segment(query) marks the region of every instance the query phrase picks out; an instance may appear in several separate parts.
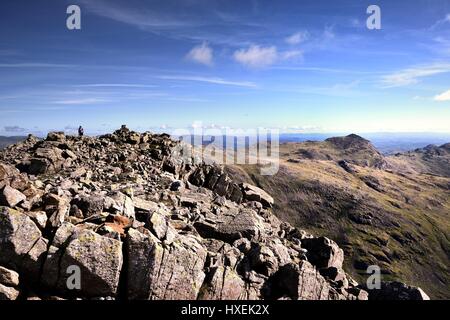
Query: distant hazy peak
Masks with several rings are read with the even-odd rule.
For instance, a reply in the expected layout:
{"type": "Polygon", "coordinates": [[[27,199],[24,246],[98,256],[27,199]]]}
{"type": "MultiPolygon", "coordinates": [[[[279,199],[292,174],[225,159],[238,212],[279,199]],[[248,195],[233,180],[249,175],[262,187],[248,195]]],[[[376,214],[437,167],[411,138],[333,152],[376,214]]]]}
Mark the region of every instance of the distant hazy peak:
{"type": "Polygon", "coordinates": [[[364,147],[369,147],[375,149],[369,140],[367,140],[358,135],[354,134],[350,134],[350,135],[343,137],[334,137],[324,140],[327,142],[331,143],[337,147],[339,148],[346,149],[355,147],[359,148],[364,147]]]}

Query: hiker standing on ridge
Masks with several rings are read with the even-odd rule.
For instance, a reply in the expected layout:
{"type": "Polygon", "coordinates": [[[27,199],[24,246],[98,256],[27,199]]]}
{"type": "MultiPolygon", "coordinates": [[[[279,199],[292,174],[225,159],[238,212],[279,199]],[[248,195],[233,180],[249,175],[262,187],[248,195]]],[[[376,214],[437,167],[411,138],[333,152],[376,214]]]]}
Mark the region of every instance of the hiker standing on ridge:
{"type": "Polygon", "coordinates": [[[79,126],[78,131],[78,133],[79,137],[83,137],[84,133],[84,130],[82,126],[79,126]]]}

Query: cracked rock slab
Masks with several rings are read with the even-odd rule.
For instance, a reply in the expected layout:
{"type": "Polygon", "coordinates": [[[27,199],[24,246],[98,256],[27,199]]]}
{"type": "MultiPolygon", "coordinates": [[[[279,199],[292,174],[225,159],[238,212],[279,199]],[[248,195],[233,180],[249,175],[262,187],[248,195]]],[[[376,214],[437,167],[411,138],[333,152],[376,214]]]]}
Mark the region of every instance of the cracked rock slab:
{"type": "Polygon", "coordinates": [[[122,244],[120,241],[102,236],[90,230],[83,230],[73,234],[70,239],[61,257],[60,263],[59,276],[57,287],[63,291],[67,288],[67,280],[70,275],[66,273],[70,266],[76,266],[80,268],[81,274],[81,288],[78,295],[89,297],[97,297],[116,296],[119,284],[120,274],[123,262],[122,249],[122,244]]]}
{"type": "Polygon", "coordinates": [[[43,238],[41,232],[34,222],[26,215],[18,211],[4,207],[0,207],[0,263],[5,266],[14,268],[33,282],[38,280],[40,276],[40,270],[44,260],[47,247],[47,240],[43,238]]]}
{"type": "Polygon", "coordinates": [[[201,245],[195,237],[179,235],[170,245],[164,245],[154,236],[149,231],[145,234],[131,228],[127,238],[126,249],[128,261],[127,269],[128,299],[148,300],[195,300],[205,277],[203,269],[207,254],[205,249],[201,245]]]}

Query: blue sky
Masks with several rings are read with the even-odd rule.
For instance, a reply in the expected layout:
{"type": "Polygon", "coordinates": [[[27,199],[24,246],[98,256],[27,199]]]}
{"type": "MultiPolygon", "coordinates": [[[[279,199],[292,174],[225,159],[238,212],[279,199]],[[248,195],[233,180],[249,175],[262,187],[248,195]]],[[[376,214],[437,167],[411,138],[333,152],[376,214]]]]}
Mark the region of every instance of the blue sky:
{"type": "Polygon", "coordinates": [[[41,133],[50,130],[71,130],[81,124],[92,134],[111,130],[125,123],[133,129],[158,131],[190,126],[199,121],[206,127],[252,128],[257,127],[279,128],[283,132],[450,132],[450,0],[372,1],[347,0],[325,1],[202,0],[124,1],[113,0],[33,1],[16,0],[0,2],[0,135],[18,135],[30,132],[41,133]],[[382,17],[382,30],[366,29],[367,7],[372,4],[380,5],[382,17]],[[81,7],[81,30],[67,30],[66,25],[66,9],[71,3],[81,7]]]}

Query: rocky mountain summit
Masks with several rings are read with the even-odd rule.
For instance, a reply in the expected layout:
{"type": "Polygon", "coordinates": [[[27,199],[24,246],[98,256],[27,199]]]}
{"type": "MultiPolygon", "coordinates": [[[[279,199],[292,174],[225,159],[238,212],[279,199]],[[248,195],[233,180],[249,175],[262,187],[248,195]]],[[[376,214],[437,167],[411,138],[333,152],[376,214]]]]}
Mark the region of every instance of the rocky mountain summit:
{"type": "Polygon", "coordinates": [[[294,143],[288,143],[286,144],[296,148],[295,152],[292,155],[291,161],[295,162],[303,159],[307,160],[336,161],[340,160],[361,166],[383,169],[389,166],[384,157],[372,144],[371,142],[355,134],[351,134],[343,137],[337,137],[329,138],[322,142],[314,141],[308,141],[302,144],[294,143]]]}
{"type": "MultiPolygon", "coordinates": [[[[0,300],[30,299],[177,299],[336,299],[365,300],[369,298],[383,299],[383,294],[367,292],[342,270],[344,254],[335,242],[325,237],[317,237],[281,221],[272,214],[273,198],[261,189],[246,183],[236,183],[220,166],[194,163],[183,157],[180,143],[163,134],[137,133],[123,127],[114,133],[98,137],[71,137],[58,132],[50,133],[44,141],[31,136],[25,140],[0,152],[0,300]],[[81,286],[70,287],[76,274],[79,270],[81,286]]],[[[403,285],[400,290],[388,283],[383,285],[390,299],[428,299],[420,289],[403,285]]]]}

